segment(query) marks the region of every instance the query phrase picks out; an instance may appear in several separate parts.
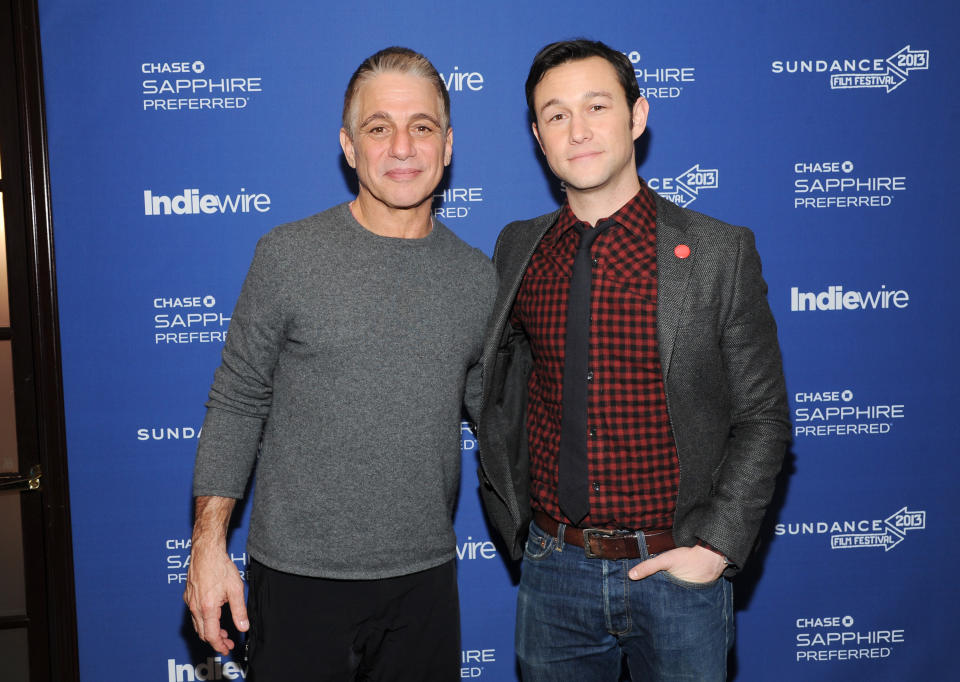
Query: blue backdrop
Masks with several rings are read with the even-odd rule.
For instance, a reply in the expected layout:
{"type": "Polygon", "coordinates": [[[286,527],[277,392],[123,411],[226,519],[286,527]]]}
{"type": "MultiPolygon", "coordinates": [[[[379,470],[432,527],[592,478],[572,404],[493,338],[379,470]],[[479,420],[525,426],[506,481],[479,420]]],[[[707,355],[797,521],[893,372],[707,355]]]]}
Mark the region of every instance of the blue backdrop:
{"type": "MultiPolygon", "coordinates": [[[[444,223],[489,254],[503,224],[554,209],[558,192],[528,131],[522,87],[530,60],[546,42],[581,35],[600,39],[629,55],[651,108],[639,169],[652,185],[678,203],[755,229],[783,348],[796,436],[758,557],[736,582],[738,638],[734,663],[737,680],[888,680],[949,678],[956,636],[956,515],[947,504],[958,473],[954,403],[959,236],[945,203],[956,182],[958,103],[957,11],[950,2],[683,2],[587,3],[341,2],[148,2],[40,0],[62,337],[82,679],[167,681],[241,679],[239,667],[199,645],[181,599],[189,551],[192,461],[206,396],[235,300],[258,237],[277,224],[302,217],[352,197],[337,139],[343,89],[356,64],[381,47],[400,43],[426,53],[449,82],[455,138],[454,162],[435,205],[444,223]]],[[[464,474],[456,520],[463,619],[463,679],[516,679],[512,640],[515,575],[495,547],[479,506],[475,476],[476,444],[468,432],[463,439],[464,474]]],[[[245,516],[229,539],[235,562],[245,565],[245,516]]]]}

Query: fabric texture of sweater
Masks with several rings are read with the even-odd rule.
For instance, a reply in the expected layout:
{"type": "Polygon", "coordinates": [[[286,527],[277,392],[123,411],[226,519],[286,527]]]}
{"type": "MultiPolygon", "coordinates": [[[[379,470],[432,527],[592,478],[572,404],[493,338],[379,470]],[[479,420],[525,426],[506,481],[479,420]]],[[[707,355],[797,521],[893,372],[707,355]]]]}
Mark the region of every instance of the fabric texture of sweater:
{"type": "Polygon", "coordinates": [[[375,579],[421,571],[452,559],[456,551],[452,517],[460,476],[460,420],[463,401],[470,411],[479,401],[479,361],[483,333],[496,291],[496,274],[488,258],[435,220],[431,234],[421,239],[388,238],[369,232],[355,220],[345,203],[314,216],[275,228],[260,240],[236,306],[210,394],[195,465],[193,495],[241,498],[256,462],[256,479],[248,543],[249,555],[271,568],[300,575],[345,579],[375,579]]]}

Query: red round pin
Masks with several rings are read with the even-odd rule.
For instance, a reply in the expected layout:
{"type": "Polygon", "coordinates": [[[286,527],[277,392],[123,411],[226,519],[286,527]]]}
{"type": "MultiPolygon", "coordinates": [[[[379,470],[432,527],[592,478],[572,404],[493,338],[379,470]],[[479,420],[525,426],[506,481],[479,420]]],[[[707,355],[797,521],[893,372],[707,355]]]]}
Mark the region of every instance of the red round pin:
{"type": "Polygon", "coordinates": [[[684,244],[680,244],[674,248],[674,254],[679,258],[684,259],[690,256],[691,252],[690,247],[684,244]]]}

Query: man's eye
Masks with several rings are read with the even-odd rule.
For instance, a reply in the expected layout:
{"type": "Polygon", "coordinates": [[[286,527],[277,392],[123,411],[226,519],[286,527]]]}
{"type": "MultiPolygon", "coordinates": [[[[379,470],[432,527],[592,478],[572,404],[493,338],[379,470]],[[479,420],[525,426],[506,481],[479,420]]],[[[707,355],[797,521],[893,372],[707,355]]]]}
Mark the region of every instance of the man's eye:
{"type": "Polygon", "coordinates": [[[605,105],[599,104],[593,104],[595,105],[591,105],[590,110],[595,112],[598,111],[602,110],[606,108],[605,105]]]}
{"type": "Polygon", "coordinates": [[[415,134],[425,135],[432,132],[432,127],[428,125],[418,125],[413,128],[415,134]]]}
{"type": "Polygon", "coordinates": [[[563,119],[564,118],[564,114],[560,113],[556,113],[549,117],[548,121],[558,121],[563,119]]]}
{"type": "Polygon", "coordinates": [[[368,130],[369,133],[375,135],[381,135],[386,132],[386,126],[374,126],[368,130]]]}

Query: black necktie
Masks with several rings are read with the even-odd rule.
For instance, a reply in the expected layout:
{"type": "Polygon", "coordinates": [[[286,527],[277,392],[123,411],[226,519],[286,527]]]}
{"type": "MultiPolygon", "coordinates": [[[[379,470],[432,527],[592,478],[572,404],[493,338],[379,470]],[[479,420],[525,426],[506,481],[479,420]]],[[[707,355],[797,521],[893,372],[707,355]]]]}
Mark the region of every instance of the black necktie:
{"type": "Polygon", "coordinates": [[[559,456],[559,504],[562,511],[574,525],[579,524],[589,513],[589,496],[587,438],[587,403],[591,286],[591,264],[590,247],[602,231],[615,224],[614,220],[605,220],[592,229],[579,222],[574,226],[580,236],[579,248],[575,256],[569,290],[565,343],[565,357],[562,392],[562,417],[559,456]]]}

